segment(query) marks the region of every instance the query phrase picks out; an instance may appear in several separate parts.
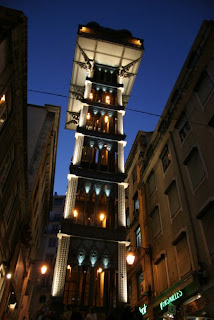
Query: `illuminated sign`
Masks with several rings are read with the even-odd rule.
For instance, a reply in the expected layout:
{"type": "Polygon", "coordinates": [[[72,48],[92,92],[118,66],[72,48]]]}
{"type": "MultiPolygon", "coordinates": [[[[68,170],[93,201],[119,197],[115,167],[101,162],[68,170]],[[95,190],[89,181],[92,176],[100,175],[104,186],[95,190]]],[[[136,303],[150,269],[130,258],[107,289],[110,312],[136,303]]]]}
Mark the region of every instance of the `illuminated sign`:
{"type": "Polygon", "coordinates": [[[183,296],[183,293],[180,289],[179,291],[175,293],[171,296],[165,300],[160,303],[160,309],[163,310],[163,308],[171,303],[176,300],[183,296]]]}
{"type": "Polygon", "coordinates": [[[147,305],[143,304],[145,305],[141,308],[140,306],[139,308],[139,312],[143,315],[145,315],[147,311],[146,308],[147,310],[147,305]]]}

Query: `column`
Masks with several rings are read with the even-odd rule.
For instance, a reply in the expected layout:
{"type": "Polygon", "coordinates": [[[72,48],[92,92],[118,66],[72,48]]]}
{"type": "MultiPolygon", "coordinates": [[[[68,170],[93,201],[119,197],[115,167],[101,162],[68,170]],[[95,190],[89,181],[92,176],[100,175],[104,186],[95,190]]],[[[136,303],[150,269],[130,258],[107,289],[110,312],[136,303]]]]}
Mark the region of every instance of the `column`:
{"type": "Polygon", "coordinates": [[[118,245],[118,302],[121,303],[127,303],[127,280],[126,261],[126,247],[125,243],[121,242],[119,242],[118,245]]]}
{"type": "Polygon", "coordinates": [[[122,95],[122,93],[124,89],[125,88],[121,88],[121,87],[117,89],[117,101],[118,105],[123,106],[122,95]]]}
{"type": "Polygon", "coordinates": [[[123,173],[124,173],[125,169],[124,171],[124,146],[125,146],[127,142],[125,141],[118,141],[118,172],[123,173]]]}
{"type": "Polygon", "coordinates": [[[64,218],[67,219],[72,217],[72,212],[74,208],[75,204],[77,187],[78,183],[78,177],[74,176],[75,175],[68,174],[68,178],[69,182],[68,183],[68,187],[66,197],[64,212],[64,218]]]}
{"type": "Polygon", "coordinates": [[[85,99],[89,99],[89,95],[91,91],[92,85],[91,81],[90,80],[86,80],[85,83],[84,100],[85,99]]]}
{"type": "Polygon", "coordinates": [[[118,134],[124,135],[122,134],[124,134],[123,127],[123,117],[125,113],[125,111],[118,111],[117,114],[117,120],[118,118],[117,124],[118,134]]]}
{"type": "Polygon", "coordinates": [[[125,183],[119,183],[118,186],[118,226],[123,227],[127,226],[126,225],[125,207],[125,183]]]}
{"type": "Polygon", "coordinates": [[[76,131],[75,136],[75,144],[73,156],[73,165],[79,165],[81,161],[82,153],[83,144],[84,140],[84,135],[80,133],[77,133],[76,131]]]}
{"type": "Polygon", "coordinates": [[[68,235],[58,233],[60,234],[57,235],[59,239],[58,242],[58,247],[56,261],[55,265],[53,281],[52,288],[52,296],[55,297],[61,297],[63,296],[64,286],[66,274],[67,263],[69,250],[70,238],[68,235]]]}
{"type": "Polygon", "coordinates": [[[80,112],[79,127],[84,127],[86,124],[87,115],[88,111],[88,107],[87,105],[83,105],[83,106],[80,112]]]}

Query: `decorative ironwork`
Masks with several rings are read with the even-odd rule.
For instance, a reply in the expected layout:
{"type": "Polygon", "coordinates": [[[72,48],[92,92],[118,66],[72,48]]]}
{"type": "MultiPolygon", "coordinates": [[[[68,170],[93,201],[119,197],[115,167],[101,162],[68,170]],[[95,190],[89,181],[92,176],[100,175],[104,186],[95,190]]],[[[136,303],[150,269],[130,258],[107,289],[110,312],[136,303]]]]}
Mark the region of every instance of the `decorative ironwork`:
{"type": "Polygon", "coordinates": [[[140,61],[141,57],[133,61],[125,66],[119,68],[118,72],[119,76],[120,76],[125,78],[130,77],[137,74],[131,73],[128,72],[130,68],[134,65],[139,61],[140,61]]]}
{"type": "Polygon", "coordinates": [[[78,100],[82,101],[84,97],[84,86],[72,85],[70,87],[70,91],[69,91],[74,98],[78,100]]]}
{"type": "Polygon", "coordinates": [[[71,118],[71,120],[66,123],[66,125],[74,123],[76,125],[80,124],[79,123],[79,121],[80,113],[73,112],[69,111],[67,111],[69,114],[71,118]]]}
{"type": "Polygon", "coordinates": [[[79,44],[78,42],[77,45],[79,48],[84,58],[85,62],[86,63],[77,63],[81,66],[80,67],[88,70],[92,70],[93,66],[93,60],[89,59],[89,58],[79,44]]]}

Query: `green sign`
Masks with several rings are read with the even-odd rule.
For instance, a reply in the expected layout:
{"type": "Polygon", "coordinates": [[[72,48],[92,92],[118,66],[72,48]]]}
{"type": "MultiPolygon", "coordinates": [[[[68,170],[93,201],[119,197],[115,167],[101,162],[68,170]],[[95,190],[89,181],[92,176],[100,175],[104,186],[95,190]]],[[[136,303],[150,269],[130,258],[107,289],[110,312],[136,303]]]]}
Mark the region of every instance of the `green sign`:
{"type": "Polygon", "coordinates": [[[143,304],[145,305],[141,308],[140,306],[139,309],[140,313],[143,315],[145,315],[147,311],[146,308],[147,310],[147,305],[143,304]]]}
{"type": "Polygon", "coordinates": [[[165,300],[160,303],[160,309],[163,310],[163,308],[171,303],[176,300],[183,296],[183,293],[180,289],[179,291],[175,293],[171,296],[165,300]]]}

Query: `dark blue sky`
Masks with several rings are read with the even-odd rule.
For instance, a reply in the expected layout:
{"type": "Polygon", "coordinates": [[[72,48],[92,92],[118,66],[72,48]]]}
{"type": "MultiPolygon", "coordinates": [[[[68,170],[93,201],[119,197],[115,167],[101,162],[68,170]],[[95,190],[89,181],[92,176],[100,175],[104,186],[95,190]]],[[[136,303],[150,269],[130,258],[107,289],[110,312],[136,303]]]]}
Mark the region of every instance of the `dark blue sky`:
{"type": "MultiPolygon", "coordinates": [[[[161,114],[164,107],[198,31],[203,20],[209,20],[214,19],[214,0],[111,0],[105,1],[67,0],[39,0],[35,1],[31,0],[0,0],[1,5],[23,11],[28,18],[28,89],[50,92],[68,96],[73,60],[77,29],[79,24],[85,24],[90,21],[95,21],[106,27],[118,29],[129,29],[135,37],[144,39],[145,51],[128,105],[128,107],[154,113],[161,114]]],[[[74,141],[74,132],[64,129],[68,99],[66,98],[36,93],[28,91],[28,103],[41,105],[50,104],[61,106],[61,116],[54,190],[59,194],[64,194],[66,190],[69,166],[73,151],[74,141]]],[[[128,143],[125,149],[125,157],[127,157],[138,130],[153,131],[158,121],[158,117],[150,116],[127,110],[124,121],[124,128],[128,143]]]]}

